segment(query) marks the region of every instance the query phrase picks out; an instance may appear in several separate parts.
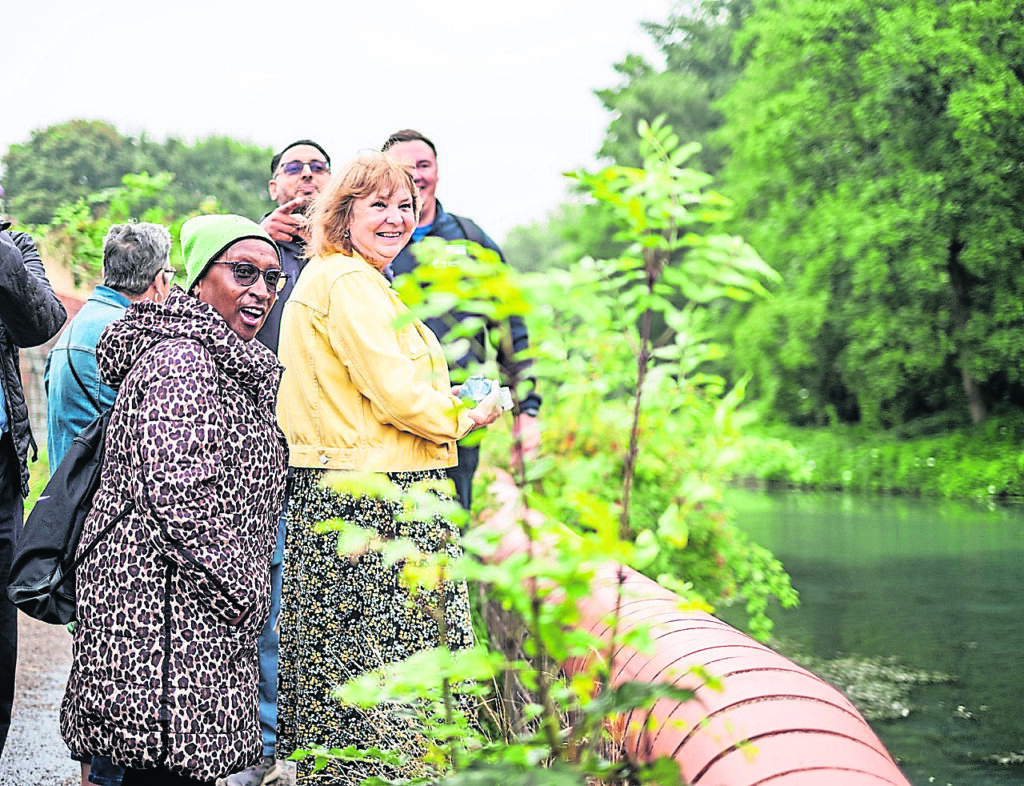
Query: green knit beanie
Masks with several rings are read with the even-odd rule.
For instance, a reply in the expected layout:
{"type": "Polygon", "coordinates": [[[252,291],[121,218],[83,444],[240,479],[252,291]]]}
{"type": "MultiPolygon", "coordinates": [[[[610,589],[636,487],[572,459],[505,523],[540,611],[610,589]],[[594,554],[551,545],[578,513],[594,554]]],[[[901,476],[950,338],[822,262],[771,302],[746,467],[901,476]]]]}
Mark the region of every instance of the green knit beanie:
{"type": "Polygon", "coordinates": [[[249,238],[263,240],[272,246],[280,261],[281,256],[279,248],[266,231],[256,223],[249,219],[238,215],[201,215],[188,220],[183,224],[180,234],[180,240],[186,276],[185,292],[189,292],[196,281],[203,275],[210,263],[218,258],[228,247],[241,240],[249,238]]]}

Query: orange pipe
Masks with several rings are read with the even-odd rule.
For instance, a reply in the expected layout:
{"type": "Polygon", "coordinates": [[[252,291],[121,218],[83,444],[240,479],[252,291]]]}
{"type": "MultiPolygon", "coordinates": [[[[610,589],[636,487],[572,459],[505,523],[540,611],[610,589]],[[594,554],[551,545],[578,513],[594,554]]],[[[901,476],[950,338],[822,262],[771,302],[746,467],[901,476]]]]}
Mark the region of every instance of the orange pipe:
{"type": "MultiPolygon", "coordinates": [[[[685,782],[699,786],[911,786],[854,705],[824,680],[710,614],[686,609],[682,599],[636,571],[623,566],[608,564],[599,567],[590,594],[579,602],[580,627],[608,642],[611,633],[608,622],[617,607],[619,611],[618,634],[646,624],[654,647],[650,654],[620,646],[612,655],[611,685],[629,681],[668,682],[696,692],[693,701],[660,700],[648,711],[619,719],[612,731],[623,749],[645,761],[666,755],[676,759],[685,782]],[[712,689],[705,678],[717,678],[722,689],[712,689]]],[[[486,559],[497,563],[514,553],[544,548],[543,543],[531,542],[518,522],[523,518],[518,491],[508,476],[501,476],[491,488],[501,507],[478,525],[503,535],[498,546],[486,559]]],[[[562,667],[570,677],[585,670],[589,659],[571,658],[562,667]]],[[[530,511],[526,520],[537,523],[540,515],[530,511]]]]}

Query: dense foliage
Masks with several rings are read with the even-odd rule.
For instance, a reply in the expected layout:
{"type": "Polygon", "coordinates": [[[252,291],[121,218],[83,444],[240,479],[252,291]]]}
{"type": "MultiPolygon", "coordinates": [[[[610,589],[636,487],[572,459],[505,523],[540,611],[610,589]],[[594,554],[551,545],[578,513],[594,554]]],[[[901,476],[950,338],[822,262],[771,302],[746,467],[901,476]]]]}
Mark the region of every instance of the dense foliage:
{"type": "MultiPolygon", "coordinates": [[[[174,240],[183,221],[200,212],[233,212],[257,219],[270,207],[267,192],[271,151],[222,137],[212,137],[189,145],[173,137],[160,145],[144,137],[136,139],[120,135],[112,125],[98,121],[74,120],[32,132],[29,142],[13,145],[3,158],[6,211],[21,225],[27,225],[39,242],[48,260],[69,269],[75,284],[84,286],[96,283],[101,273],[103,237],[111,224],[133,220],[157,222],[169,226],[174,240]]],[[[172,251],[172,264],[179,267],[177,243],[172,251]]]]}
{"type": "Polygon", "coordinates": [[[259,218],[270,204],[266,191],[272,150],[221,137],[211,137],[189,145],[173,137],[160,144],[143,136],[137,139],[120,134],[111,124],[101,121],[74,120],[33,131],[28,141],[12,145],[3,157],[3,182],[7,212],[22,224],[49,225],[62,205],[70,205],[104,190],[121,186],[125,175],[147,173],[154,177],[167,172],[173,176],[165,187],[166,202],[178,217],[198,211],[204,204],[215,203],[218,210],[259,218]]]}
{"type": "Polygon", "coordinates": [[[935,496],[952,499],[973,499],[992,504],[1024,498],[1024,455],[1020,447],[1024,438],[1024,419],[1017,415],[991,415],[979,424],[968,424],[936,436],[871,432],[859,426],[836,425],[826,429],[777,425],[749,430],[744,434],[742,458],[736,463],[734,481],[754,481],[789,488],[935,496]]]}
{"type": "Polygon", "coordinates": [[[788,603],[793,597],[777,562],[734,527],[720,497],[722,481],[728,474],[748,419],[742,408],[746,381],[731,387],[707,367],[727,352],[714,340],[709,319],[714,303],[758,299],[777,276],[742,239],[720,233],[719,227],[729,216],[729,201],[711,189],[709,175],[687,167],[698,147],[680,146],[676,135],[661,126],[650,132],[652,138],[637,145],[646,162],[643,170],[615,165],[596,174],[576,173],[579,183],[614,217],[627,250],[610,260],[585,259],[566,271],[554,271],[528,280],[527,288],[538,302],[534,332],[547,401],[545,423],[552,460],[537,482],[545,514],[586,530],[594,518],[622,516],[626,531],[659,544],[659,552],[644,569],[664,585],[711,605],[745,599],[754,635],[766,636],[771,627],[764,611],[766,597],[777,593],[788,603]]]}
{"type": "MultiPolygon", "coordinates": [[[[170,227],[173,241],[177,240],[181,225],[188,216],[175,218],[172,199],[167,190],[173,176],[167,172],[154,177],[144,174],[125,174],[121,186],[108,188],[81,197],[73,203],[58,206],[51,224],[34,228],[34,232],[48,259],[56,262],[71,271],[75,285],[94,284],[101,278],[103,255],[103,240],[110,225],[135,220],[164,224],[170,227]]],[[[172,246],[172,265],[180,267],[180,249],[176,241],[172,246]]]]}
{"type": "Polygon", "coordinates": [[[736,38],[744,73],[721,106],[727,119],[720,137],[732,150],[723,178],[741,206],[740,228],[786,279],[775,301],[753,304],[737,328],[737,364],[756,373],[757,392],[771,412],[800,423],[860,422],[885,429],[944,412],[956,412],[961,422],[981,420],[995,402],[1024,403],[1024,343],[1020,339],[1024,321],[1024,240],[1019,207],[1024,201],[1024,93],[1020,33],[1024,4],[1018,0],[993,0],[983,3],[936,0],[779,0],[759,4],[736,38]]]}
{"type": "MultiPolygon", "coordinates": [[[[735,228],[784,278],[771,299],[720,308],[716,336],[734,348],[717,368],[733,381],[754,374],[748,393],[765,415],[798,425],[861,424],[880,431],[913,427],[935,435],[1004,410],[1024,409],[1024,234],[1018,214],[1024,199],[1024,81],[1019,30],[1024,17],[1024,1],[894,0],[773,0],[766,2],[701,0],[677,4],[667,20],[645,24],[665,60],[660,66],[631,55],[617,67],[624,81],[597,94],[613,114],[601,153],[627,165],[636,159],[629,142],[636,120],[668,116],[683,139],[702,142],[705,167],[722,166],[721,185],[737,202],[735,228]]],[[[515,250],[529,248],[543,269],[564,265],[563,243],[598,257],[619,253],[604,206],[574,203],[544,224],[516,236],[515,250]]]]}

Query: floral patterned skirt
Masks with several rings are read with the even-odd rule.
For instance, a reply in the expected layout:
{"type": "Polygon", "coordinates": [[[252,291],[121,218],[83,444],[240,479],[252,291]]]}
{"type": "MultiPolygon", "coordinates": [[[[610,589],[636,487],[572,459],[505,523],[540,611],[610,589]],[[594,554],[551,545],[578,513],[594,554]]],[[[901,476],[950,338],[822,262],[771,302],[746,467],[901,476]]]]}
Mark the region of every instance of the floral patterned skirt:
{"type": "MultiPolygon", "coordinates": [[[[338,532],[316,533],[317,523],[337,517],[377,532],[382,539],[401,537],[413,541],[421,551],[436,553],[445,549],[453,558],[462,554],[456,526],[440,517],[414,522],[395,522],[396,503],[338,493],[321,485],[328,471],[295,467],[287,517],[280,634],[278,713],[278,755],[286,756],[296,749],[359,747],[376,747],[409,755],[409,764],[399,768],[364,762],[348,763],[332,761],[326,770],[316,773],[315,783],[356,784],[373,775],[392,778],[430,775],[415,755],[426,748],[413,717],[403,707],[378,707],[368,711],[341,704],[329,695],[336,686],[359,674],[440,644],[436,613],[444,605],[449,650],[461,649],[473,644],[467,586],[448,582],[433,591],[420,590],[414,597],[400,581],[401,566],[386,566],[378,553],[372,551],[353,559],[337,554],[338,532]]],[[[418,481],[445,479],[443,470],[390,473],[386,477],[403,492],[418,481]]],[[[299,764],[300,777],[312,770],[312,756],[299,764]]]]}

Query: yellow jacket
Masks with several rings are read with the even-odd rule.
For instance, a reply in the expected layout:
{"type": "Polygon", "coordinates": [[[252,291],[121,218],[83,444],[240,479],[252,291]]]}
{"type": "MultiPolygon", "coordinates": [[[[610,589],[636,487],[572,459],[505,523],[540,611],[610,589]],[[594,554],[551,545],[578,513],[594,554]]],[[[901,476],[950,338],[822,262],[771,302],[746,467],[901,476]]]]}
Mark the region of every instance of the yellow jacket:
{"type": "Polygon", "coordinates": [[[285,369],[278,398],[278,419],[289,443],[291,466],[370,471],[406,471],[449,467],[458,463],[454,441],[469,432],[473,424],[455,396],[451,396],[448,369],[439,341],[421,321],[414,319],[383,276],[360,257],[338,254],[312,258],[306,265],[283,310],[279,349],[285,369]],[[394,324],[398,317],[408,318],[399,329],[394,324]]]}

